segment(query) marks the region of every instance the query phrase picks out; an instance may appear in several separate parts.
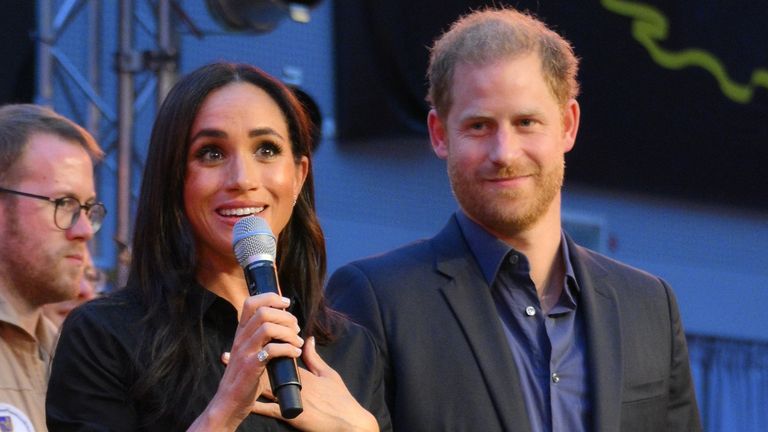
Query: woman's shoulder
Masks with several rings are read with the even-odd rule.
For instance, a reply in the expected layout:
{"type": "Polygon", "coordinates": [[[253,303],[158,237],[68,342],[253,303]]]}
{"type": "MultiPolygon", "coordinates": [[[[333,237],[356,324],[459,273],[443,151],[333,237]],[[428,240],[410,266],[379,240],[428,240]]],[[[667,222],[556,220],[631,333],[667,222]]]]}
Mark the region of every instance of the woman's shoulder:
{"type": "Polygon", "coordinates": [[[144,311],[137,290],[130,288],[123,288],[106,294],[83,304],[74,309],[65,320],[62,330],[63,333],[77,331],[89,334],[98,333],[107,334],[111,333],[122,334],[129,330],[132,326],[141,321],[144,311]]]}
{"type": "Polygon", "coordinates": [[[82,304],[74,311],[81,311],[86,314],[107,315],[114,313],[129,314],[142,314],[142,303],[138,289],[130,287],[125,287],[111,291],[99,297],[82,304]]]}

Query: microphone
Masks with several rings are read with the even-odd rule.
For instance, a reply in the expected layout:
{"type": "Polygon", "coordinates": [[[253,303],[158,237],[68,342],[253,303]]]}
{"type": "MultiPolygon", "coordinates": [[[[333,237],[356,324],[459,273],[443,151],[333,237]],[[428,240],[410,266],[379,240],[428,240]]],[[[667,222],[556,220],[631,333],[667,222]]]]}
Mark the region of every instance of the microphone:
{"type": "MultiPolygon", "coordinates": [[[[247,216],[236,222],[233,231],[233,250],[240,265],[244,270],[250,296],[270,292],[281,295],[278,283],[274,264],[276,255],[276,240],[267,222],[262,218],[255,216],[247,216]]],[[[303,410],[300,394],[301,387],[295,359],[283,357],[268,360],[267,369],[272,391],[276,397],[283,417],[289,419],[294,418],[300,414],[303,410]]]]}

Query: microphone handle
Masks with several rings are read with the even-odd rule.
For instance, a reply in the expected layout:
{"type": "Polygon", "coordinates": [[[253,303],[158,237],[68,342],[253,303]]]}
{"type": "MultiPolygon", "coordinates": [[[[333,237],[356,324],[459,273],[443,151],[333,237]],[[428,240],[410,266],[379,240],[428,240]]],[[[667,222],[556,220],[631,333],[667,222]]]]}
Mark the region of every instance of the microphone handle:
{"type": "MultiPolygon", "coordinates": [[[[301,384],[298,375],[296,362],[293,358],[280,357],[268,360],[267,369],[273,394],[277,399],[283,417],[289,419],[294,418],[302,412],[303,408],[300,394],[301,384]]],[[[271,261],[254,261],[245,268],[245,275],[250,296],[271,292],[281,295],[277,282],[276,270],[271,261]]]]}

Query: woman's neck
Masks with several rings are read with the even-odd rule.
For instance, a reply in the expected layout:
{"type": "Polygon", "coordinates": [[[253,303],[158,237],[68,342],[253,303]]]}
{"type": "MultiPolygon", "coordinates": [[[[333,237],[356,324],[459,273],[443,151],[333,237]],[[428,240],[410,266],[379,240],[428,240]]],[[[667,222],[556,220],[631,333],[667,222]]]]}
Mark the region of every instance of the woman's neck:
{"type": "Polygon", "coordinates": [[[237,265],[235,261],[224,263],[217,263],[216,260],[199,260],[206,263],[199,265],[196,273],[196,277],[199,283],[208,290],[228,301],[237,311],[238,319],[242,311],[243,304],[249,295],[243,271],[241,267],[237,265]]]}

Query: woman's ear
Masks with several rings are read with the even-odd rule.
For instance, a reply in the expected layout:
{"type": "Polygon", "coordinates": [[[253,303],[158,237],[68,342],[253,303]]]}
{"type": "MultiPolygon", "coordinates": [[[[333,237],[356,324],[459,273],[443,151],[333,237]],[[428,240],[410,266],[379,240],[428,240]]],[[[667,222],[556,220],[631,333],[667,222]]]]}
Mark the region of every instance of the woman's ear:
{"type": "Polygon", "coordinates": [[[309,158],[306,156],[302,156],[301,159],[297,165],[297,168],[294,181],[294,204],[296,200],[297,200],[308,174],[309,168],[309,158]]]}

